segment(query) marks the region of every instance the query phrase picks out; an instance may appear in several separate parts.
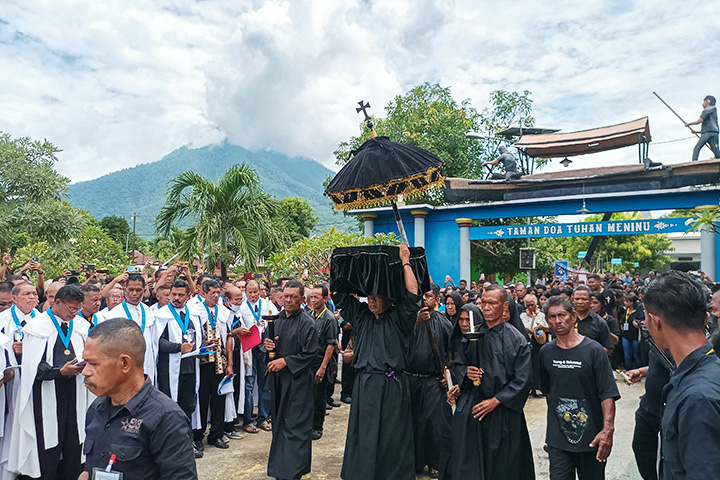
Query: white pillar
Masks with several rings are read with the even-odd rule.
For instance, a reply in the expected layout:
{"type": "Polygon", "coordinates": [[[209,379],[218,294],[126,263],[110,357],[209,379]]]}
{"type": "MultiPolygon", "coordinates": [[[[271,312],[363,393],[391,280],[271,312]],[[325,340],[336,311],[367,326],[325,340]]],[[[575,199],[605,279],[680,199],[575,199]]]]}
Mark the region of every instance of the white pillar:
{"type": "Polygon", "coordinates": [[[370,237],[374,236],[375,231],[374,230],[374,221],[377,217],[377,214],[371,212],[361,213],[361,217],[364,222],[364,237],[370,237]]]}
{"type": "Polygon", "coordinates": [[[457,218],[456,221],[460,230],[460,243],[459,247],[460,257],[460,279],[457,281],[466,280],[468,285],[470,285],[471,279],[471,254],[469,229],[472,225],[472,219],[468,218],[457,218]]]}
{"type": "Polygon", "coordinates": [[[717,235],[711,230],[704,226],[701,231],[701,270],[707,274],[712,279],[716,281],[716,266],[715,262],[716,258],[715,254],[716,250],[715,244],[717,235]]]}
{"type": "Polygon", "coordinates": [[[425,247],[425,220],[428,213],[427,210],[418,209],[416,210],[411,210],[411,214],[413,215],[414,219],[414,247],[425,247]]]}

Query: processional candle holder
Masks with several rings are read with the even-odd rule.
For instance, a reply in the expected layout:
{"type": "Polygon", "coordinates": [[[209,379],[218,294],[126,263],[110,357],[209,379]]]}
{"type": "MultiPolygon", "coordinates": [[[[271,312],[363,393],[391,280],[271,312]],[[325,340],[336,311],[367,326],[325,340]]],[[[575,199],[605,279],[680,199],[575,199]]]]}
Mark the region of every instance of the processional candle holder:
{"type": "MultiPolygon", "coordinates": [[[[267,322],[267,330],[268,336],[272,341],[276,343],[275,348],[277,348],[277,343],[275,339],[274,324],[275,320],[279,319],[279,314],[275,315],[262,315],[261,318],[267,322]]],[[[275,358],[276,355],[274,350],[268,352],[268,356],[271,360],[275,358]]]]}

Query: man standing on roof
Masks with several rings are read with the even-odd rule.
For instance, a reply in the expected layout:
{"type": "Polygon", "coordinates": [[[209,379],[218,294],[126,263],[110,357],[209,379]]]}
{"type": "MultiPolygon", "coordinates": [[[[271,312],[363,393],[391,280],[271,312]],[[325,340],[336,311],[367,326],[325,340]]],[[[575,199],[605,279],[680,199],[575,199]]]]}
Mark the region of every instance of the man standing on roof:
{"type": "Polygon", "coordinates": [[[491,179],[504,179],[508,180],[520,178],[521,174],[517,171],[517,164],[514,156],[508,151],[506,147],[501,145],[499,148],[500,156],[492,161],[483,162],[483,166],[488,165],[495,165],[502,162],[505,172],[506,173],[492,173],[491,179]]]}
{"type": "Polygon", "coordinates": [[[718,145],[718,134],[719,132],[717,110],[715,106],[716,100],[714,96],[708,95],[704,99],[702,104],[703,110],[699,119],[694,122],[686,123],[685,126],[688,127],[700,124],[702,125],[700,133],[691,129],[693,133],[700,134],[699,140],[694,148],[692,159],[694,161],[698,160],[700,151],[705,144],[708,144],[713,153],[715,158],[720,158],[720,149],[718,145]]]}

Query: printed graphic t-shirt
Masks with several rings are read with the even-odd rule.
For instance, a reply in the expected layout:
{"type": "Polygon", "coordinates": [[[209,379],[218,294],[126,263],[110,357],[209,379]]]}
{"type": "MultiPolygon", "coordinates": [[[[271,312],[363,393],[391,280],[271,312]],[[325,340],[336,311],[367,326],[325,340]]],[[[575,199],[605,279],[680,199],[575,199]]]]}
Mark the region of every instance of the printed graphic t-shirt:
{"type": "Polygon", "coordinates": [[[550,446],[570,452],[585,452],[597,450],[597,446],[591,449],[590,444],[603,427],[602,401],[611,398],[618,400],[620,397],[616,382],[613,377],[610,362],[603,348],[596,342],[586,337],[575,348],[568,349],[559,348],[555,340],[543,346],[539,353],[541,390],[549,395],[546,437],[546,443],[550,446]]]}

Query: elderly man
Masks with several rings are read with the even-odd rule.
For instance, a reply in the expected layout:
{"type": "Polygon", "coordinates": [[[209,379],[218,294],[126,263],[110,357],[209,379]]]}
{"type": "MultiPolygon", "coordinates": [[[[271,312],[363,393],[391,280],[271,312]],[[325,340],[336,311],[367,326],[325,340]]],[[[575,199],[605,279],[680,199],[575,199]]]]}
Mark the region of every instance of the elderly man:
{"type": "Polygon", "coordinates": [[[145,353],[145,343],[142,331],[134,321],[120,318],[108,320],[93,328],[88,337],[83,357],[87,363],[82,371],[87,388],[98,397],[88,410],[86,428],[86,456],[85,471],[79,480],[87,480],[95,469],[104,470],[111,455],[116,457],[111,470],[123,474],[123,478],[137,480],[197,480],[196,467],[191,445],[192,437],[189,418],[176,403],[154,388],[143,372],[145,353]]]}
{"type": "Polygon", "coordinates": [[[532,448],[523,409],[527,399],[532,379],[532,372],[530,344],[518,329],[503,320],[503,313],[509,308],[508,295],[501,285],[492,285],[484,290],[481,302],[481,310],[485,321],[475,328],[480,337],[478,341],[478,359],[483,373],[480,387],[482,400],[472,406],[472,416],[481,422],[483,452],[479,466],[466,463],[462,451],[474,442],[462,436],[472,434],[470,429],[458,432],[453,444],[453,453],[451,470],[454,478],[465,478],[479,467],[485,479],[530,480],[535,478],[532,448]]]}
{"type": "Polygon", "coordinates": [[[56,294],[54,303],[48,310],[31,321],[24,328],[22,369],[13,424],[8,469],[34,478],[75,480],[81,471],[81,451],[84,438],[85,413],[87,409],[87,392],[83,386],[83,378],[78,375],[83,368],[74,363],[82,357],[89,324],[75,320],[84,298],[79,287],[72,285],[63,287],[56,294]]]}
{"type": "Polygon", "coordinates": [[[0,330],[13,340],[13,349],[19,363],[21,359],[22,351],[23,329],[29,320],[40,314],[36,309],[38,305],[38,296],[35,288],[32,284],[25,282],[16,284],[11,291],[14,305],[0,314],[0,330]]]}
{"type": "Polygon", "coordinates": [[[357,371],[354,387],[341,477],[347,480],[395,479],[402,480],[415,478],[410,391],[410,385],[404,372],[408,362],[407,346],[414,329],[417,314],[421,306],[421,298],[416,277],[409,262],[410,254],[407,246],[400,245],[399,256],[402,263],[405,289],[403,297],[392,307],[386,297],[370,296],[366,304],[347,294],[334,294],[333,298],[345,317],[352,320],[355,341],[353,364],[357,371]]]}

